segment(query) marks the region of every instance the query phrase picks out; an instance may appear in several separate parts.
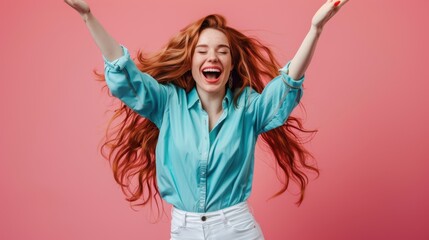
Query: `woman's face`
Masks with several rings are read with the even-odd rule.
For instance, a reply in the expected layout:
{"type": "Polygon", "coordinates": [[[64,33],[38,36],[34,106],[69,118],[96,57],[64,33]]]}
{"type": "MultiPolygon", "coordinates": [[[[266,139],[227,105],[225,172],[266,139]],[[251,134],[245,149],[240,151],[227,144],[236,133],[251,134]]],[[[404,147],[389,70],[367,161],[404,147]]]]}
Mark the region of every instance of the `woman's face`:
{"type": "Polygon", "coordinates": [[[225,85],[227,84],[231,71],[233,67],[229,42],[225,34],[217,29],[207,28],[201,32],[200,36],[195,49],[192,60],[192,75],[196,83],[196,86],[199,94],[220,95],[225,96],[225,85]]]}

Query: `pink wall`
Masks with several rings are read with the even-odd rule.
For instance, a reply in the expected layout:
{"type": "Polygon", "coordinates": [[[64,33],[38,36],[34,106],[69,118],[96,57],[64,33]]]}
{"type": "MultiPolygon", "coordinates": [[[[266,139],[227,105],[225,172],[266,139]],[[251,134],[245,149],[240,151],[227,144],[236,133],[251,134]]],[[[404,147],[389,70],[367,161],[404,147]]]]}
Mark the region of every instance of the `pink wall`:
{"type": "MultiPolygon", "coordinates": [[[[427,220],[429,216],[429,160],[427,154],[429,131],[428,84],[429,74],[427,68],[429,48],[427,1],[386,1],[351,0],[326,28],[320,40],[316,54],[308,71],[303,102],[306,108],[306,126],[320,131],[308,146],[320,164],[321,176],[310,184],[303,206],[297,208],[293,203],[297,198],[291,193],[266,201],[279,188],[268,154],[258,150],[256,176],[251,203],[267,239],[330,239],[429,239],[427,220]]],[[[131,210],[113,179],[108,163],[102,159],[98,151],[111,102],[93,79],[92,69],[103,70],[101,56],[79,16],[62,1],[8,1],[3,3],[0,16],[1,50],[0,108],[2,116],[0,120],[0,239],[113,239],[169,239],[169,221],[165,216],[159,224],[151,224],[147,209],[137,212],[131,210]]],[[[324,1],[265,0],[261,1],[227,0],[207,1],[125,1],[89,0],[94,13],[112,34],[134,53],[140,48],[155,51],[181,28],[208,13],[220,13],[226,16],[231,25],[257,36],[265,43],[270,44],[283,62],[291,58],[308,30],[312,15],[324,1]]]]}

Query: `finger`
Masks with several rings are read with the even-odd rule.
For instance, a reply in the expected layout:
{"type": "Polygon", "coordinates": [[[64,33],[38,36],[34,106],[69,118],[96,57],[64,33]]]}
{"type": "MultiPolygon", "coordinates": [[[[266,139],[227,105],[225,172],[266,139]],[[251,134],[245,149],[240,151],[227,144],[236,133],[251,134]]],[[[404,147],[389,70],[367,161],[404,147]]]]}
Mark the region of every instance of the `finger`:
{"type": "Polygon", "coordinates": [[[66,2],[70,7],[71,5],[71,7],[76,9],[75,2],[71,0],[64,0],[64,2],[66,2]]]}
{"type": "Polygon", "coordinates": [[[341,1],[335,1],[332,6],[334,8],[340,5],[341,3],[341,1]]]}
{"type": "Polygon", "coordinates": [[[335,1],[333,5],[332,4],[332,8],[337,9],[341,8],[344,4],[348,2],[350,0],[343,0],[339,1],[335,1]]]}
{"type": "Polygon", "coordinates": [[[328,18],[328,20],[332,18],[339,10],[338,8],[335,8],[330,14],[328,18]]]}
{"type": "Polygon", "coordinates": [[[70,7],[71,5],[71,4],[69,0],[64,0],[64,2],[68,4],[70,7]]]}
{"type": "Polygon", "coordinates": [[[350,0],[341,0],[340,4],[336,7],[338,8],[339,7],[341,7],[349,1],[350,0]]]}
{"type": "Polygon", "coordinates": [[[335,15],[337,11],[336,10],[332,10],[334,11],[329,12],[328,17],[327,15],[326,21],[328,21],[335,15]]]}

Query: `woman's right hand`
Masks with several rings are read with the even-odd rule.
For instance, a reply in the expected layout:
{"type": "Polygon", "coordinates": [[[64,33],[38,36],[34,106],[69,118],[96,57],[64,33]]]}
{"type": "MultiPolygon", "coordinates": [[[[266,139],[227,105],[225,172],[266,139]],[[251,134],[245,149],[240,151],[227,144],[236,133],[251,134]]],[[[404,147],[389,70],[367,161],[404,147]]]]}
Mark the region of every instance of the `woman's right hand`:
{"type": "Polygon", "coordinates": [[[85,1],[81,0],[64,0],[67,4],[76,10],[81,16],[85,16],[86,14],[90,13],[90,8],[88,4],[85,1]]]}

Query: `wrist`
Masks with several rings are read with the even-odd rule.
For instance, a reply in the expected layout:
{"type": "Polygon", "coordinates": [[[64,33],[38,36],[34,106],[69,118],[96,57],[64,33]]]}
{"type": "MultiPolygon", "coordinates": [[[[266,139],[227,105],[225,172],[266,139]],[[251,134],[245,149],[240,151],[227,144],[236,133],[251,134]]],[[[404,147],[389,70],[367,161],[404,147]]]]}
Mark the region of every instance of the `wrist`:
{"type": "Polygon", "coordinates": [[[319,26],[311,25],[310,30],[308,30],[312,33],[317,34],[315,35],[319,35],[321,34],[323,30],[323,26],[319,26]]]}
{"type": "Polygon", "coordinates": [[[93,16],[89,8],[88,11],[84,13],[81,14],[81,16],[84,21],[85,22],[86,22],[93,16]]]}

